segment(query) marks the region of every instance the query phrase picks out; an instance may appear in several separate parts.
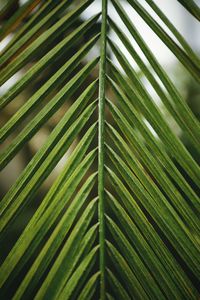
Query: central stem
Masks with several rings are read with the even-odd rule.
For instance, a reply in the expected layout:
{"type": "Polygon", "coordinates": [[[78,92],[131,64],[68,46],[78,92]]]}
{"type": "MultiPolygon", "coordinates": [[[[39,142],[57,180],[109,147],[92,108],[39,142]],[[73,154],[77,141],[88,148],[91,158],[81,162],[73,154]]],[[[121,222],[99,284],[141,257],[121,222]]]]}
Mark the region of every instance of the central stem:
{"type": "Polygon", "coordinates": [[[102,0],[102,15],[101,38],[101,48],[100,59],[99,82],[99,117],[98,115],[99,122],[99,126],[98,155],[98,185],[99,207],[99,232],[100,254],[100,299],[103,300],[105,299],[105,195],[104,191],[105,173],[105,151],[104,147],[105,147],[104,143],[105,135],[105,88],[106,66],[106,44],[107,22],[107,0],[102,0]]]}

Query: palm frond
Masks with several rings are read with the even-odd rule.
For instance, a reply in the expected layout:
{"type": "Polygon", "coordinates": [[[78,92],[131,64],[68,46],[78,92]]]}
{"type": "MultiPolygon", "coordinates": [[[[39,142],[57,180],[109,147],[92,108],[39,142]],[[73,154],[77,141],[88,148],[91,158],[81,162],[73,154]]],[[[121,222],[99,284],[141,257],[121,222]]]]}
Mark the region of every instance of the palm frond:
{"type": "MultiPolygon", "coordinates": [[[[199,299],[200,260],[200,240],[199,227],[200,201],[199,197],[200,169],[198,163],[181,138],[167,122],[164,110],[186,137],[196,152],[200,153],[200,124],[176,85],[152,51],[124,8],[124,3],[141,17],[183,66],[186,74],[198,82],[200,77],[200,59],[181,33],[153,0],[147,0],[145,7],[137,0],[118,1],[111,0],[112,7],[142,52],[143,57],[114,19],[109,14],[109,0],[102,0],[102,9],[89,19],[81,19],[82,15],[95,0],[73,1],[37,1],[29,0],[18,8],[2,26],[0,30],[2,40],[12,32],[13,36],[1,53],[0,62],[1,70],[0,85],[4,84],[18,72],[23,74],[0,98],[0,110],[2,114],[10,107],[17,105],[17,109],[6,119],[0,131],[0,140],[3,146],[0,156],[0,168],[4,173],[16,158],[40,133],[42,129],[48,128],[48,134],[37,151],[32,156],[21,173],[0,202],[0,243],[4,245],[17,223],[32,204],[34,211],[16,240],[2,255],[0,273],[1,299],[79,299],[199,299]],[[108,35],[111,29],[123,45],[126,52],[108,35]],[[53,173],[51,186],[42,193],[41,189],[53,173]],[[160,104],[155,101],[154,96],[149,90],[146,81],[152,87],[160,104]],[[140,70],[134,67],[127,57],[128,52],[140,70]],[[146,7],[150,7],[161,21],[154,18],[146,7]],[[56,177],[55,172],[59,163],[63,166],[56,177]],[[97,23],[101,15],[101,26],[97,23]]],[[[179,0],[180,4],[194,17],[199,20],[199,6],[193,1],[179,0]]],[[[0,21],[15,4],[10,0],[1,12],[0,21]]]]}

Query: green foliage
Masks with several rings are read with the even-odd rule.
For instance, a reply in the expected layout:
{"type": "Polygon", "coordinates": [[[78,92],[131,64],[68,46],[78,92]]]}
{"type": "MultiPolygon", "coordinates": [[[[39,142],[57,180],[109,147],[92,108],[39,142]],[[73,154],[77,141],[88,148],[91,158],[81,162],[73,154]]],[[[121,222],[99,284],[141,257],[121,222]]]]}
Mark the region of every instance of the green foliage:
{"type": "MultiPolygon", "coordinates": [[[[123,1],[111,0],[113,7],[148,61],[147,65],[125,34],[109,16],[108,0],[102,0],[102,11],[87,20],[81,21],[80,16],[95,0],[73,1],[28,1],[21,6],[10,0],[5,6],[0,16],[1,21],[11,14],[10,18],[0,27],[1,39],[14,32],[13,37],[3,51],[0,58],[1,72],[0,83],[3,84],[17,72],[23,70],[23,74],[16,83],[0,97],[0,109],[2,114],[9,106],[18,101],[23,92],[29,96],[8,119],[0,130],[0,142],[6,142],[0,155],[0,170],[6,169],[9,164],[43,127],[47,126],[57,113],[61,111],[61,116],[51,129],[47,138],[29,161],[15,182],[0,201],[0,243],[6,244],[8,236],[27,208],[36,201],[40,189],[64,156],[65,160],[60,173],[35,207],[27,224],[4,257],[0,270],[0,299],[102,299],[199,299],[200,257],[200,200],[198,195],[200,180],[200,170],[197,162],[181,139],[168,123],[161,107],[148,90],[144,79],[151,85],[164,108],[179,128],[187,141],[199,155],[200,149],[200,124],[176,86],[148,46],[123,7],[123,1]],[[136,71],[120,48],[109,36],[109,29],[114,31],[141,70],[136,71]],[[89,51],[96,46],[101,48],[95,58],[90,59],[89,51]],[[109,57],[109,53],[114,55],[119,64],[119,69],[109,57]],[[101,27],[97,24],[101,15],[101,27]],[[16,4],[18,9],[13,13],[16,4]]],[[[158,23],[141,4],[139,0],[127,0],[131,9],[135,10],[184,66],[186,72],[198,82],[200,81],[200,59],[171,22],[153,0],[145,0],[162,22],[158,23]]],[[[194,1],[179,0],[180,4],[194,17],[199,20],[199,8],[194,1]]]]}

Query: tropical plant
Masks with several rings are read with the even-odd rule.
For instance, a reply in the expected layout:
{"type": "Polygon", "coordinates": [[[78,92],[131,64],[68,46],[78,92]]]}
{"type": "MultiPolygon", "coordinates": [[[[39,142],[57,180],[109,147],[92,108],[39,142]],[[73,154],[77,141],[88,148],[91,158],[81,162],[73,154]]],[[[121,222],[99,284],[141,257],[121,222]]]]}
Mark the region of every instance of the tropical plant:
{"type": "MultiPolygon", "coordinates": [[[[121,29],[108,15],[108,0],[102,0],[102,11],[75,28],[74,23],[94,0],[79,1],[75,6],[74,1],[43,1],[29,0],[17,9],[0,29],[2,39],[11,33],[15,33],[2,52],[0,60],[1,70],[0,84],[4,83],[31,61],[31,66],[13,86],[0,97],[0,107],[2,111],[15,100],[52,64],[56,62],[75,46],[75,53],[58,67],[6,122],[0,131],[0,141],[4,141],[11,136],[12,140],[3,149],[0,158],[1,171],[62,106],[71,101],[62,117],[10,189],[0,202],[0,236],[1,244],[6,242],[8,234],[25,209],[35,198],[41,186],[67,151],[72,149],[61,172],[31,217],[27,225],[1,265],[0,273],[1,299],[107,299],[199,299],[200,256],[199,221],[200,204],[198,195],[200,179],[199,165],[179,137],[169,125],[160,107],[154,100],[143,79],[150,83],[168,113],[199,154],[200,147],[200,129],[199,122],[166,72],[148,46],[123,7],[123,1],[111,0],[113,6],[146,58],[147,64],[121,29]],[[108,37],[109,27],[114,31],[140,69],[138,74],[116,43],[108,37]],[[89,51],[99,41],[101,54],[86,64],[80,64],[89,51]],[[101,15],[101,30],[93,35],[92,29],[101,15]],[[107,55],[108,47],[117,60],[121,67],[117,67],[107,55]],[[90,31],[89,40],[80,47],[80,39],[90,31]],[[91,81],[97,69],[99,64],[99,76],[91,81]],[[74,148],[69,148],[77,137],[78,141],[74,148]],[[36,12],[28,18],[34,8],[36,12]],[[78,93],[77,100],[72,97],[78,93]],[[90,75],[90,84],[86,80],[90,75]]],[[[160,20],[154,19],[146,8],[142,6],[139,0],[127,0],[131,9],[135,10],[172,52],[196,81],[200,80],[200,61],[198,57],[175,27],[153,0],[145,0],[160,20]]],[[[200,10],[194,1],[178,0],[195,19],[200,20],[200,10]]],[[[18,1],[9,0],[1,14],[1,20],[8,9],[18,1]]]]}

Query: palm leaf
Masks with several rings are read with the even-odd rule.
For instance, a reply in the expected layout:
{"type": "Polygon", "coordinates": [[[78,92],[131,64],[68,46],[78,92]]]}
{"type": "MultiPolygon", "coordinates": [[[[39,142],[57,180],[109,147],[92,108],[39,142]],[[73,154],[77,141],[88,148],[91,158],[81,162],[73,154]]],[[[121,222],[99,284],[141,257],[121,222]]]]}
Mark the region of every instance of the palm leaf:
{"type": "MultiPolygon", "coordinates": [[[[6,171],[15,158],[39,134],[42,128],[47,128],[58,114],[60,119],[54,123],[47,137],[0,202],[0,243],[6,245],[7,237],[12,234],[13,229],[32,204],[34,211],[17,239],[2,256],[0,271],[1,299],[159,299],[199,299],[200,260],[199,220],[200,200],[198,195],[200,179],[199,165],[181,139],[170,127],[163,112],[148,89],[143,78],[152,86],[164,108],[198,153],[200,148],[200,123],[169,76],[161,65],[129,17],[123,6],[118,0],[111,0],[114,9],[148,61],[147,65],[132,43],[112,18],[108,16],[108,0],[102,0],[101,12],[80,23],[80,17],[94,1],[86,0],[79,3],[68,0],[59,2],[26,1],[1,27],[1,39],[14,32],[13,37],[1,53],[1,86],[19,71],[24,73],[0,98],[0,109],[2,114],[25,96],[18,108],[4,123],[0,131],[0,140],[3,146],[0,156],[0,169],[6,171]],[[63,157],[62,169],[42,198],[39,204],[33,206],[43,186],[63,157]],[[108,35],[111,28],[139,67],[140,73],[136,71],[121,49],[108,35]],[[90,51],[100,46],[100,52],[90,59],[90,51]],[[107,53],[112,53],[120,66],[116,66],[107,53]],[[101,15],[101,29],[97,23],[101,15]],[[37,78],[45,78],[39,84],[37,78]],[[33,8],[37,13],[31,15],[33,8]]],[[[199,57],[170,20],[152,0],[145,0],[162,22],[157,22],[139,0],[127,0],[126,4],[141,16],[144,21],[173,53],[194,80],[199,81],[200,69],[199,57]]],[[[180,4],[194,17],[199,20],[199,8],[195,2],[180,0],[180,4]]],[[[12,0],[2,10],[2,20],[13,4],[12,0]]]]}

